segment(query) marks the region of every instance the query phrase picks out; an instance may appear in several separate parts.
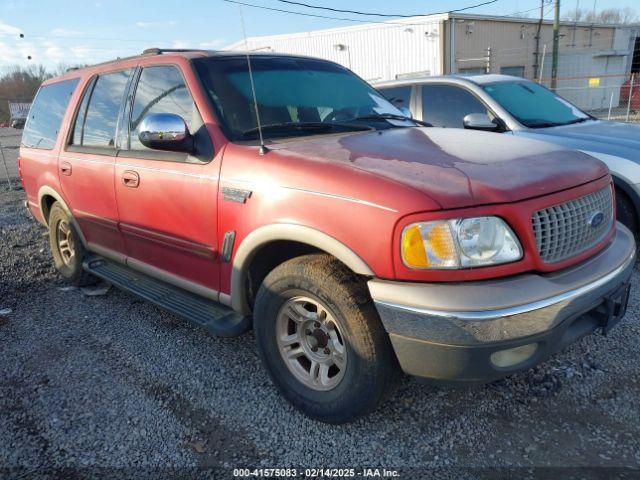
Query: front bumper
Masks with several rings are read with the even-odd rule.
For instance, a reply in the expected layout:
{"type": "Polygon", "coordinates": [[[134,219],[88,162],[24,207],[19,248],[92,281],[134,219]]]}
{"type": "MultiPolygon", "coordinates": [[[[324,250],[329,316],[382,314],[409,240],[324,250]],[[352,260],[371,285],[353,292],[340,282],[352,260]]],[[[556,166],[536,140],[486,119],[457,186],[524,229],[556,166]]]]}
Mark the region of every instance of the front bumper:
{"type": "Polygon", "coordinates": [[[375,279],[368,282],[371,294],[401,366],[406,373],[425,378],[450,381],[486,382],[535,365],[557,351],[604,326],[610,313],[614,315],[609,327],[623,316],[628,294],[628,283],[633,269],[636,249],[633,235],[622,224],[617,224],[615,235],[610,243],[593,257],[575,266],[549,274],[529,273],[495,280],[449,284],[403,283],[375,279]],[[537,348],[531,356],[519,363],[506,367],[496,365],[490,357],[496,352],[535,343],[537,348]]]}

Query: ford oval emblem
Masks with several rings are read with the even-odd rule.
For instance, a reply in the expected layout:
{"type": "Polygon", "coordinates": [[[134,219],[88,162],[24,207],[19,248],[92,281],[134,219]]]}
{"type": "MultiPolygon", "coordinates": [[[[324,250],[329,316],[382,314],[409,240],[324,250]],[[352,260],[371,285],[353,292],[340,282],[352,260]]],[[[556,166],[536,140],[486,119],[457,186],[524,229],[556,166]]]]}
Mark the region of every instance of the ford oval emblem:
{"type": "Polygon", "coordinates": [[[602,224],[605,218],[603,213],[601,212],[594,212],[589,218],[587,223],[593,228],[596,228],[602,224]]]}

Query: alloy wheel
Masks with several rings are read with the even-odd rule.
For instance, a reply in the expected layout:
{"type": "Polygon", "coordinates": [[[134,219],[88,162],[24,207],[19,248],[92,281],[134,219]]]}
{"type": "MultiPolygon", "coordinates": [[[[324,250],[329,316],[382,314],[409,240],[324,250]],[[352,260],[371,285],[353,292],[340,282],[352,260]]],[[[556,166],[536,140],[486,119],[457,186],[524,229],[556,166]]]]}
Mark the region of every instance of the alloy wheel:
{"type": "Polygon", "coordinates": [[[335,388],[343,378],[347,362],[347,351],[344,337],[336,320],[326,307],[318,301],[305,297],[295,297],[286,301],[279,311],[276,322],[276,330],[278,349],[282,358],[290,372],[301,382],[306,386],[314,390],[325,391],[335,388]]]}
{"type": "Polygon", "coordinates": [[[57,224],[56,235],[57,245],[61,257],[65,265],[70,265],[73,261],[75,257],[75,238],[71,227],[68,221],[62,220],[57,224]]]}

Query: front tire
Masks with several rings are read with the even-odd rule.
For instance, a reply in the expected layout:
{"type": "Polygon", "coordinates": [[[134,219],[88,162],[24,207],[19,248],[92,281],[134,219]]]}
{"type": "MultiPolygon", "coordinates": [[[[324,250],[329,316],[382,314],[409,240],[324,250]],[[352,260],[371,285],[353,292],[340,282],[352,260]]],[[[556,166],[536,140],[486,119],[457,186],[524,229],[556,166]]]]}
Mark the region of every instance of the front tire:
{"type": "Polygon", "coordinates": [[[258,292],[254,312],[254,328],[260,355],[275,385],[294,406],[313,418],[327,423],[345,423],[372,411],[392,389],[397,369],[397,362],[389,340],[367,291],[366,284],[342,264],[328,255],[314,254],[292,259],[274,269],[265,279],[258,292]]]}
{"type": "Polygon", "coordinates": [[[79,287],[89,285],[95,283],[95,278],[85,271],[82,265],[87,256],[87,253],[77,232],[72,222],[70,217],[60,204],[56,202],[51,207],[49,218],[49,234],[50,246],[55,268],[64,279],[64,280],[73,285],[79,287]]]}

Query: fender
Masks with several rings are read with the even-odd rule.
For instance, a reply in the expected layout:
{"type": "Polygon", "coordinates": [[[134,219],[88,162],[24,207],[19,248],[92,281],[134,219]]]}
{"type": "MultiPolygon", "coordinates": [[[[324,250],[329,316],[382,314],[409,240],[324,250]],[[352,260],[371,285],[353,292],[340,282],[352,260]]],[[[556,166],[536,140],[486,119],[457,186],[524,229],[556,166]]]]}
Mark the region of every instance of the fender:
{"type": "Polygon", "coordinates": [[[581,152],[596,158],[606,164],[610,171],[612,176],[616,176],[623,180],[630,185],[636,184],[640,183],[640,164],[634,160],[614,155],[586,150],[580,150],[581,152]]]}
{"type": "Polygon", "coordinates": [[[252,259],[262,246],[274,241],[294,241],[312,246],[330,254],[339,260],[354,272],[358,274],[373,277],[374,273],[364,260],[343,243],[336,239],[318,230],[301,225],[293,224],[272,224],[258,228],[247,235],[238,248],[233,259],[231,282],[231,306],[235,311],[245,314],[250,314],[251,310],[247,304],[243,286],[246,278],[247,271],[252,259]]]}
{"type": "Polygon", "coordinates": [[[612,178],[613,178],[615,187],[627,194],[633,205],[636,213],[636,218],[640,224],[640,196],[638,193],[628,182],[613,174],[611,174],[612,178]]]}
{"type": "Polygon", "coordinates": [[[61,195],[56,190],[49,186],[45,185],[40,188],[38,192],[38,204],[40,208],[47,227],[48,227],[48,215],[45,219],[44,196],[52,196],[63,208],[70,218],[75,229],[78,234],[83,245],[86,249],[87,245],[86,240],[81,230],[68,205],[61,195]]]}
{"type": "Polygon", "coordinates": [[[640,195],[634,186],[640,183],[640,164],[632,160],[617,156],[594,151],[580,150],[583,152],[600,160],[606,164],[614,181],[614,185],[628,195],[634,206],[638,222],[640,222],[640,195]]]}

